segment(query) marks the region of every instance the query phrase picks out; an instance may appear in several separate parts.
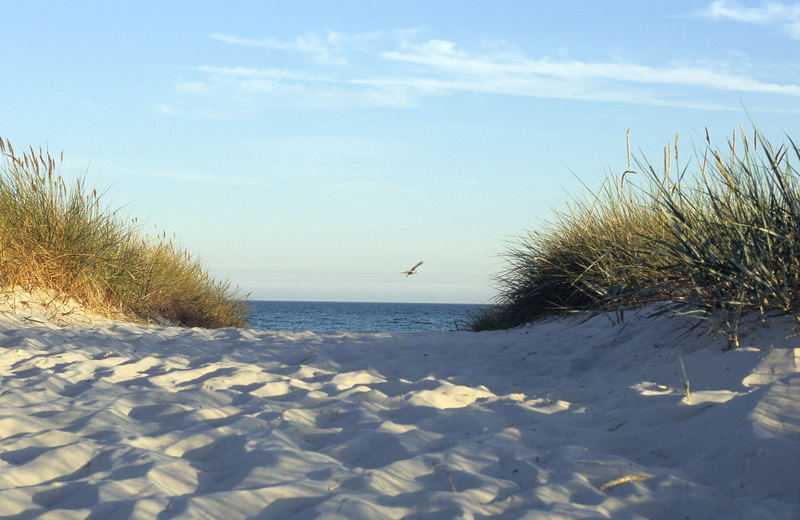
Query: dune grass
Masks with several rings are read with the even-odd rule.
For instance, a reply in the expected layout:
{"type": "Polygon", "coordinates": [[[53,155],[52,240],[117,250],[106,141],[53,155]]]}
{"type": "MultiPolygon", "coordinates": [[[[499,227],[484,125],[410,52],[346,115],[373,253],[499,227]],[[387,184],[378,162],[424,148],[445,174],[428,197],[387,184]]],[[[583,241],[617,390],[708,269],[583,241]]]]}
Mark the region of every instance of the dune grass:
{"type": "Polygon", "coordinates": [[[718,319],[734,345],[738,345],[738,324],[743,312],[757,309],[763,316],[771,310],[798,314],[800,303],[800,192],[797,163],[800,151],[792,140],[775,148],[755,129],[750,137],[741,128],[729,141],[725,158],[706,135],[705,149],[681,168],[677,140],[665,148],[663,166],[656,167],[644,160],[636,161],[636,170],[632,169],[628,152],[628,170],[618,176],[610,176],[595,193],[587,189],[585,200],[575,200],[541,229],[519,238],[507,251],[508,268],[497,277],[499,292],[497,306],[473,318],[472,330],[513,327],[549,314],[588,310],[613,310],[620,314],[627,308],[657,301],[670,303],[670,308],[718,319]]]}
{"type": "Polygon", "coordinates": [[[18,287],[28,290],[44,290],[62,299],[72,299],[99,314],[121,313],[130,318],[146,321],[163,320],[184,326],[219,327],[245,325],[245,306],[229,282],[216,282],[185,250],[180,250],[164,234],[154,239],[143,235],[135,219],[126,222],[103,206],[96,190],[87,188],[80,179],[69,186],[58,171],[63,161],[63,152],[58,161],[46,151],[31,148],[18,155],[9,141],[0,138],[0,153],[4,157],[0,172],[0,290],[18,287]]]}

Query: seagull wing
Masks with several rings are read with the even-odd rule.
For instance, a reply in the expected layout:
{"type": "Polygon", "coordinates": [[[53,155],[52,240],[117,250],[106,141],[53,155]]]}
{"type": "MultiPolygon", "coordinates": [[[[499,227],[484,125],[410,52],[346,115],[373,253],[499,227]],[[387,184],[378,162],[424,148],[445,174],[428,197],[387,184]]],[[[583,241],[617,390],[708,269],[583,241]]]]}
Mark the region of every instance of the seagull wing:
{"type": "Polygon", "coordinates": [[[407,271],[403,271],[402,274],[405,274],[407,277],[411,275],[416,273],[416,269],[421,265],[423,264],[423,261],[420,261],[410,269],[407,271]]]}

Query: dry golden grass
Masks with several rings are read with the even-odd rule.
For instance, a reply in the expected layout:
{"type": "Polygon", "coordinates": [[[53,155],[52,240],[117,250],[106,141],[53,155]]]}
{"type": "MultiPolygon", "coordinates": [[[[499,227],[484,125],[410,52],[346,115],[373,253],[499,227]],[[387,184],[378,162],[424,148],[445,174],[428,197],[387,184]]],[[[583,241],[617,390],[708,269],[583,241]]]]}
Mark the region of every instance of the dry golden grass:
{"type": "Polygon", "coordinates": [[[738,344],[738,325],[741,314],[750,309],[796,313],[800,312],[800,173],[793,161],[800,159],[800,151],[790,138],[789,144],[774,147],[755,130],[750,140],[740,129],[738,152],[736,132],[729,143],[730,153],[726,160],[707,135],[705,152],[692,163],[680,167],[677,142],[665,146],[663,167],[655,168],[644,160],[636,163],[637,171],[632,169],[629,152],[628,169],[622,175],[608,178],[596,193],[588,190],[586,200],[575,200],[548,225],[519,239],[507,253],[508,269],[498,277],[499,287],[498,306],[474,318],[472,328],[476,330],[512,327],[548,314],[594,309],[610,309],[622,314],[625,308],[655,301],[670,301],[674,308],[697,310],[699,316],[720,315],[722,328],[730,335],[733,345],[738,344]]]}
{"type": "Polygon", "coordinates": [[[29,148],[21,154],[15,152],[10,142],[0,138],[0,149],[4,162],[0,175],[0,289],[22,288],[28,291],[43,289],[75,301],[98,313],[121,312],[136,320],[164,320],[186,326],[219,327],[245,325],[245,307],[229,282],[216,282],[186,251],[180,250],[164,235],[155,240],[142,236],[134,221],[126,223],[117,218],[116,213],[103,207],[96,189],[89,190],[80,179],[69,186],[58,172],[64,153],[57,162],[46,150],[29,148]]]}

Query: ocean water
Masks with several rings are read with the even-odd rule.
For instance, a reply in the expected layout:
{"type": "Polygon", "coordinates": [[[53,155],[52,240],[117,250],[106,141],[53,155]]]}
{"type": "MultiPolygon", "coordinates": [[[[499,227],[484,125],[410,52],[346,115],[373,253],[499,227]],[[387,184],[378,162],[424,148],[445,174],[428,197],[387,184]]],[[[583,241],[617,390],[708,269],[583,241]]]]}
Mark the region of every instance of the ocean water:
{"type": "Polygon", "coordinates": [[[269,330],[309,331],[320,332],[343,331],[370,332],[408,332],[465,330],[470,314],[480,309],[482,305],[459,304],[335,302],[265,301],[251,301],[246,303],[250,309],[248,320],[253,328],[269,330]]]}

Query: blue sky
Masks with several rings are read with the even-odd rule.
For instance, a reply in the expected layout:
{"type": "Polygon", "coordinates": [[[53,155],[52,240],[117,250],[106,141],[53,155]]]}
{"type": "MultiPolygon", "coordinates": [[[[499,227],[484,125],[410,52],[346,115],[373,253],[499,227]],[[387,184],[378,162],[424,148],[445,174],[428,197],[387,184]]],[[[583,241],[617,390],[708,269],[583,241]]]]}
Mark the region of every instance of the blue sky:
{"type": "Polygon", "coordinates": [[[228,278],[256,299],[386,301],[489,302],[495,292],[491,278],[503,269],[502,254],[514,237],[536,229],[581,188],[579,180],[596,188],[605,174],[625,170],[625,132],[630,127],[632,147],[655,159],[678,132],[685,159],[708,131],[720,145],[750,116],[768,138],[781,141],[786,133],[796,137],[800,117],[800,2],[726,1],[428,1],[46,2],[4,2],[0,42],[4,63],[0,88],[0,134],[18,148],[31,145],[65,152],[65,171],[106,190],[105,203],[145,222],[145,232],[168,231],[220,278],[228,278]],[[422,259],[419,275],[405,279],[400,273],[422,259]]]}

